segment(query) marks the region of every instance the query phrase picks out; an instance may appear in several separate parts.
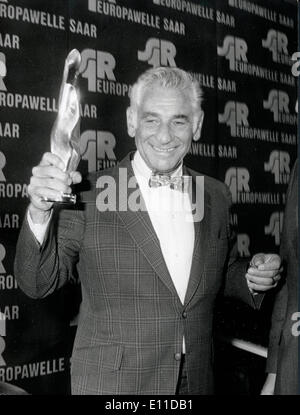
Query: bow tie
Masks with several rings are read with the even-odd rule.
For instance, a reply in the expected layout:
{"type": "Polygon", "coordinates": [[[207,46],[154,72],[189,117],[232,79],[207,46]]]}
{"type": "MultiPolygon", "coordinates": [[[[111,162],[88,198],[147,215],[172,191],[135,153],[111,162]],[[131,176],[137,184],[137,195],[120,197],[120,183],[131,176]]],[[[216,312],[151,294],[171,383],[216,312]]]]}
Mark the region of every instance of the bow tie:
{"type": "Polygon", "coordinates": [[[183,192],[187,192],[188,190],[189,176],[178,176],[172,177],[170,176],[171,175],[155,173],[157,174],[152,174],[149,180],[149,187],[155,188],[163,186],[169,186],[171,190],[172,189],[177,190],[183,192]]]}

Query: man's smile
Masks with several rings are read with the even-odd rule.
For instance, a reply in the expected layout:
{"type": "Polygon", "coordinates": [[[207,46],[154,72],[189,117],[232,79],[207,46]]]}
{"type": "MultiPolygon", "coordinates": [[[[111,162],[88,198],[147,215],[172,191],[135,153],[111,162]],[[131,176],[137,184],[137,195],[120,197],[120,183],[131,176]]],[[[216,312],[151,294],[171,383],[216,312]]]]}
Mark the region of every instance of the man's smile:
{"type": "Polygon", "coordinates": [[[175,150],[178,147],[172,147],[166,148],[158,147],[154,145],[151,145],[152,148],[156,151],[160,153],[169,153],[175,150]]]}

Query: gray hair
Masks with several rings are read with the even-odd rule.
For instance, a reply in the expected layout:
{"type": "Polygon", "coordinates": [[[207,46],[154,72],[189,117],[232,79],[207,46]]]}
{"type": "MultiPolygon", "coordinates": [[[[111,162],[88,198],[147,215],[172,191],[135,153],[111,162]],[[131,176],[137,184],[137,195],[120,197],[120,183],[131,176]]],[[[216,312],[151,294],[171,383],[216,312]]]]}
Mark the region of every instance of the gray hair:
{"type": "Polygon", "coordinates": [[[156,68],[152,68],[148,70],[141,75],[133,86],[129,94],[130,100],[130,105],[133,107],[137,107],[140,103],[142,92],[146,89],[156,84],[162,87],[169,88],[175,88],[179,90],[189,90],[193,106],[196,111],[201,109],[201,106],[203,93],[198,81],[189,73],[176,67],[175,68],[167,67],[158,67],[156,68]]]}

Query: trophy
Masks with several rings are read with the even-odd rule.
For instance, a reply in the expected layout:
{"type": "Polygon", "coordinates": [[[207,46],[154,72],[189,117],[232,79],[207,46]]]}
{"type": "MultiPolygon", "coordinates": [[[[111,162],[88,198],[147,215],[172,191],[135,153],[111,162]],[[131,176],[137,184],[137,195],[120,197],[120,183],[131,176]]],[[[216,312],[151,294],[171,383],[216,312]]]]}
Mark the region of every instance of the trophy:
{"type": "MultiPolygon", "coordinates": [[[[65,165],[64,171],[70,172],[76,169],[80,160],[80,149],[79,145],[80,139],[80,119],[79,96],[79,91],[77,87],[77,81],[81,59],[81,55],[77,49],[73,49],[69,53],[65,61],[62,81],[59,94],[58,105],[58,111],[57,116],[52,128],[50,138],[51,148],[51,152],[57,155],[61,158],[65,165]]],[[[62,193],[60,201],[47,198],[43,198],[43,201],[62,203],[76,203],[76,195],[72,194],[62,193]]]]}

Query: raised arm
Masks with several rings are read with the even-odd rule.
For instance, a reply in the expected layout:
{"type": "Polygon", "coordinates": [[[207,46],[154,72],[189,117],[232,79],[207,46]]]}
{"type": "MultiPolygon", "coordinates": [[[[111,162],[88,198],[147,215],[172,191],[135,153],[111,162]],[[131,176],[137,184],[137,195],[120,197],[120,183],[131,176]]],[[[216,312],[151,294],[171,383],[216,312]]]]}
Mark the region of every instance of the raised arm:
{"type": "Polygon", "coordinates": [[[17,244],[15,262],[15,275],[21,289],[28,295],[34,298],[44,297],[63,285],[72,277],[77,260],[80,243],[83,232],[84,220],[84,215],[82,211],[54,208],[53,202],[44,202],[44,198],[59,200],[61,193],[71,193],[70,185],[82,181],[79,172],[66,173],[63,171],[64,165],[60,159],[51,153],[45,153],[39,165],[33,168],[32,175],[28,189],[30,204],[26,213],[17,244]]]}

